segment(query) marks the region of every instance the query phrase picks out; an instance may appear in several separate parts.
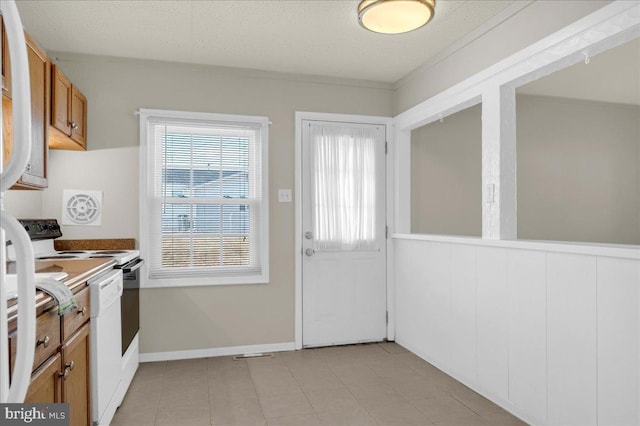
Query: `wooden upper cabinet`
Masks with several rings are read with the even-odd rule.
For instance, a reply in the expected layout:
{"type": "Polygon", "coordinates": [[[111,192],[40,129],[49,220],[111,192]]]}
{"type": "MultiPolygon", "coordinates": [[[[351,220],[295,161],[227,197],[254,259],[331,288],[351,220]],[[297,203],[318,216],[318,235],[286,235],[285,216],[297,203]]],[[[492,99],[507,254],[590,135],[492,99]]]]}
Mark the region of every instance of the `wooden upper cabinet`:
{"type": "Polygon", "coordinates": [[[53,126],[67,135],[71,135],[71,121],[70,112],[71,108],[72,88],[71,83],[55,64],[52,67],[52,124],[53,126]]]}
{"type": "Polygon", "coordinates": [[[71,138],[86,149],[86,137],[87,105],[86,97],[75,87],[72,87],[71,110],[71,138]]]}
{"type": "Polygon", "coordinates": [[[4,24],[0,15],[0,37],[2,45],[2,55],[0,67],[2,76],[2,95],[6,96],[11,99],[11,73],[9,57],[8,50],[8,43],[6,35],[5,30],[4,24]]]}
{"type": "Polygon", "coordinates": [[[86,98],[69,80],[55,64],[52,68],[52,103],[50,147],[54,149],[86,150],[87,118],[87,102],[86,98]]]}
{"type": "MultiPolygon", "coordinates": [[[[18,189],[41,189],[47,187],[47,168],[49,137],[50,105],[50,62],[45,53],[26,33],[27,53],[30,76],[31,106],[32,123],[31,128],[32,135],[30,160],[22,176],[13,188],[18,189]]],[[[2,102],[3,114],[3,144],[4,164],[6,165],[10,158],[14,145],[12,115],[12,100],[3,93],[2,102]]],[[[4,55],[9,53],[3,49],[3,71],[5,63],[9,61],[9,55],[4,61],[4,55]]]]}
{"type": "Polygon", "coordinates": [[[47,187],[47,165],[49,138],[48,125],[50,113],[50,62],[44,51],[26,34],[28,50],[27,48],[30,72],[31,104],[32,124],[31,128],[32,136],[32,150],[31,159],[21,179],[22,185],[34,187],[47,187]]]}

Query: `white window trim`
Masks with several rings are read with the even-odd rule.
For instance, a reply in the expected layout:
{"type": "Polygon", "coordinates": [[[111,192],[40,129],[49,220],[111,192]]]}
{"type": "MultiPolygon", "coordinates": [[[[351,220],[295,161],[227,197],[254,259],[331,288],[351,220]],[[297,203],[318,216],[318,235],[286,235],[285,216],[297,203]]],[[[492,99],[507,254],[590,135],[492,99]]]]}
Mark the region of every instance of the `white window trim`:
{"type": "Polygon", "coordinates": [[[145,266],[141,275],[141,288],[156,288],[250,284],[264,284],[269,282],[269,211],[268,154],[269,150],[268,137],[270,123],[268,117],[180,111],[149,109],[141,109],[136,112],[140,117],[140,172],[139,176],[140,190],[140,203],[139,210],[140,252],[143,259],[150,253],[149,242],[149,230],[147,224],[150,213],[148,198],[153,191],[151,187],[152,183],[149,177],[148,132],[148,122],[150,118],[180,119],[237,123],[254,123],[260,125],[262,141],[262,197],[260,217],[260,244],[261,274],[255,274],[224,276],[193,277],[185,278],[181,277],[157,279],[150,279],[145,266]]]}

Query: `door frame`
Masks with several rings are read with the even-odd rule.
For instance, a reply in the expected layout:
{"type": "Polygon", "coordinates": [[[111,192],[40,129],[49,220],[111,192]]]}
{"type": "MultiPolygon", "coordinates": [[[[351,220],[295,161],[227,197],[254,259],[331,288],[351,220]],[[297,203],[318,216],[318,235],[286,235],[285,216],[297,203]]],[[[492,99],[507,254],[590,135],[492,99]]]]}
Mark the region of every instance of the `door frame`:
{"type": "Polygon", "coordinates": [[[302,279],[302,263],[303,259],[302,242],[303,237],[302,222],[302,120],[342,122],[348,122],[362,124],[373,124],[384,125],[387,145],[385,189],[386,193],[386,221],[388,232],[386,242],[387,257],[386,264],[387,312],[388,316],[387,329],[387,340],[395,340],[394,314],[395,298],[392,263],[393,255],[391,240],[393,217],[393,206],[394,194],[393,187],[394,181],[393,154],[394,150],[393,137],[394,133],[392,117],[326,113],[304,112],[295,111],[295,190],[294,194],[295,208],[295,230],[294,234],[295,244],[295,288],[294,292],[295,306],[295,350],[302,349],[303,342],[302,279]]]}

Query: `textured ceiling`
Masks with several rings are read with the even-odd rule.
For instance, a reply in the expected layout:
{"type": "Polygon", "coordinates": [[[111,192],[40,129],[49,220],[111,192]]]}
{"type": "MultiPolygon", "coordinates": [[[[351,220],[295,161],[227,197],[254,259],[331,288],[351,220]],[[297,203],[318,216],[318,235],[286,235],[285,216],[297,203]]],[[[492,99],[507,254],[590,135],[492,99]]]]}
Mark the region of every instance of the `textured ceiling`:
{"type": "Polygon", "coordinates": [[[356,14],[357,0],[249,0],[169,1],[147,0],[143,1],[93,0],[18,0],[18,5],[26,30],[47,50],[235,67],[250,69],[368,80],[392,83],[400,79],[470,33],[503,12],[514,0],[493,1],[489,0],[437,0],[435,17],[427,26],[406,34],[391,36],[369,32],[359,26],[356,14]]]}

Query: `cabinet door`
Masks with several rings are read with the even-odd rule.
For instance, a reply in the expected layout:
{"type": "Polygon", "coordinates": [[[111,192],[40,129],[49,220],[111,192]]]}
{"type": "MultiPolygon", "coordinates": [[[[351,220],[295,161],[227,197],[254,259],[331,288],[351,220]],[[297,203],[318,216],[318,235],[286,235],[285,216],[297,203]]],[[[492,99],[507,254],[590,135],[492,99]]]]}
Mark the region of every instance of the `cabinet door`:
{"type": "Polygon", "coordinates": [[[31,129],[32,135],[32,147],[31,158],[26,170],[19,182],[25,185],[39,187],[47,187],[46,171],[47,167],[48,147],[49,98],[50,88],[50,63],[45,53],[27,34],[27,49],[30,72],[31,105],[32,123],[31,129]]]}
{"type": "MultiPolygon", "coordinates": [[[[27,53],[30,72],[31,105],[32,123],[31,129],[32,135],[32,147],[30,160],[22,176],[13,188],[18,189],[38,189],[47,187],[47,177],[46,179],[49,139],[48,126],[50,111],[49,103],[50,83],[50,63],[44,52],[26,33],[27,43],[27,53]]],[[[6,166],[12,151],[14,142],[12,120],[12,103],[10,99],[3,96],[2,102],[3,114],[3,145],[4,163],[6,166]]]]}
{"type": "Polygon", "coordinates": [[[88,322],[79,329],[77,333],[68,340],[62,347],[62,367],[63,375],[66,370],[66,378],[63,378],[62,391],[62,402],[69,403],[70,421],[70,426],[85,426],[91,424],[91,402],[90,397],[91,393],[90,380],[90,323],[88,322]]]}
{"type": "Polygon", "coordinates": [[[12,151],[12,133],[12,103],[11,99],[3,95],[1,96],[2,100],[2,145],[3,153],[3,167],[7,165],[12,151]]]}
{"type": "Polygon", "coordinates": [[[61,389],[61,377],[62,365],[60,353],[57,353],[33,373],[31,382],[25,398],[25,403],[58,403],[62,401],[61,389]]]}
{"type": "Polygon", "coordinates": [[[75,298],[78,305],[78,310],[66,313],[62,317],[62,341],[66,341],[68,339],[89,319],[91,314],[90,295],[90,287],[85,287],[84,289],[75,294],[75,298]]]}
{"type": "MultiPolygon", "coordinates": [[[[36,320],[36,338],[34,344],[35,350],[33,367],[34,369],[38,367],[58,350],[61,342],[60,337],[60,318],[57,314],[57,309],[54,308],[39,315],[36,320]]],[[[9,337],[10,373],[12,374],[16,360],[17,342],[17,332],[14,331],[9,337]]],[[[10,330],[12,325],[13,321],[10,325],[10,330]]]]}
{"type": "Polygon", "coordinates": [[[2,50],[1,65],[0,65],[2,77],[2,95],[6,96],[11,99],[11,73],[9,57],[8,48],[8,43],[3,22],[0,15],[0,27],[2,50]]]}
{"type": "Polygon", "coordinates": [[[66,135],[71,135],[71,119],[70,115],[72,92],[72,88],[71,83],[55,64],[53,65],[52,78],[52,125],[66,135]]]}
{"type": "Polygon", "coordinates": [[[86,123],[87,117],[87,101],[85,96],[74,86],[72,86],[71,109],[70,117],[71,115],[71,138],[84,148],[86,150],[86,135],[87,127],[86,123]]]}

